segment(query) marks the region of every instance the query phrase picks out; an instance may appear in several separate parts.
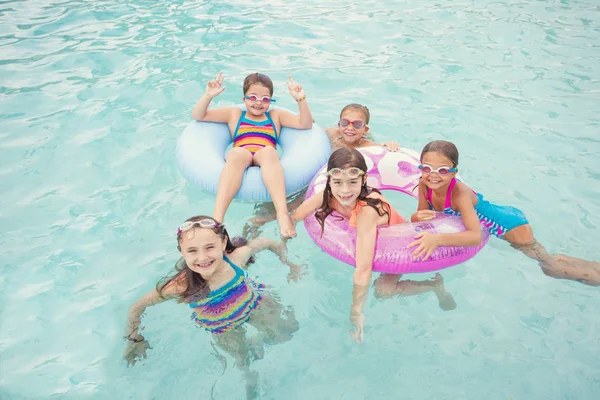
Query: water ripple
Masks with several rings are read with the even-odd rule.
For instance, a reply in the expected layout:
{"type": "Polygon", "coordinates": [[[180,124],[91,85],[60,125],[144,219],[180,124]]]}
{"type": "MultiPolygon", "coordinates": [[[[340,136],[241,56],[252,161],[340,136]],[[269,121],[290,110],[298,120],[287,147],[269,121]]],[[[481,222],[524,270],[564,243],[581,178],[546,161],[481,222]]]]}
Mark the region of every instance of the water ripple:
{"type": "MultiPolygon", "coordinates": [[[[599,8],[593,1],[471,1],[375,2],[263,0],[258,9],[256,1],[104,1],[0,1],[0,192],[0,286],[3,290],[0,330],[3,392],[15,398],[166,397],[211,385],[215,381],[240,382],[239,372],[231,367],[223,374],[207,349],[210,338],[189,329],[188,310],[175,304],[160,305],[147,313],[145,327],[153,347],[143,365],[128,370],[117,366],[124,344],[120,341],[127,307],[171,269],[177,257],[172,227],[191,215],[211,212],[214,199],[183,180],[173,158],[175,142],[207,80],[224,70],[229,88],[215,101],[220,105],[239,103],[243,77],[255,70],[271,75],[279,105],[294,108],[283,83],[290,73],[305,86],[316,121],[322,126],[335,126],[340,108],[351,101],[368,104],[372,114],[371,129],[379,140],[395,140],[415,150],[431,139],[446,138],[459,144],[463,177],[492,200],[524,208],[538,237],[550,250],[593,259],[597,254],[600,177],[596,167],[600,146],[599,8]]],[[[537,265],[495,240],[474,260],[444,272],[447,288],[457,297],[458,309],[444,314],[430,293],[408,298],[367,302],[366,343],[356,347],[348,336],[352,269],[326,256],[303,233],[290,244],[290,256],[307,266],[308,273],[298,284],[288,284],[275,258],[263,257],[249,271],[276,288],[284,304],[293,307],[302,327],[289,343],[267,348],[265,358],[255,363],[266,398],[394,398],[400,380],[407,398],[465,398],[466,388],[456,382],[487,382],[470,385],[468,398],[489,398],[489,385],[496,387],[495,398],[591,398],[600,389],[598,292],[578,284],[551,280],[541,273],[537,265]],[[424,388],[422,381],[435,381],[439,384],[424,388]]],[[[236,204],[231,209],[230,231],[238,233],[253,208],[236,204]]],[[[214,392],[230,399],[243,390],[241,386],[218,384],[214,392]]],[[[264,231],[275,237],[276,226],[271,222],[264,231]]]]}

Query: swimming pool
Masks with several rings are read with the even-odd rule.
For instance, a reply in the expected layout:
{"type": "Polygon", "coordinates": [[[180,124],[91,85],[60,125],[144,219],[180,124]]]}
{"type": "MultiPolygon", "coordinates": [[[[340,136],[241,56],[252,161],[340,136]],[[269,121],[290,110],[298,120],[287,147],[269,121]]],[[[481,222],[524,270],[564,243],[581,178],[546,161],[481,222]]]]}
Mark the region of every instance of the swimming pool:
{"type": "MultiPolygon", "coordinates": [[[[174,230],[187,216],[212,212],[212,199],[184,181],[173,159],[176,139],[189,120],[193,104],[203,92],[206,81],[223,69],[228,85],[218,104],[239,103],[242,78],[256,69],[273,77],[278,105],[294,108],[283,83],[290,73],[304,85],[315,118],[321,126],[332,126],[342,105],[355,101],[369,105],[374,135],[417,150],[435,137],[454,141],[461,151],[461,176],[489,199],[524,209],[539,239],[551,251],[598,260],[600,176],[597,170],[600,93],[598,89],[600,13],[594,1],[458,2],[454,1],[374,2],[266,0],[260,3],[248,1],[40,2],[4,1],[0,6],[0,177],[0,241],[2,305],[0,313],[0,389],[3,399],[67,398],[131,399],[197,398],[244,399],[242,376],[227,356],[215,354],[209,335],[193,327],[188,308],[171,302],[151,308],[144,319],[145,333],[153,347],[147,359],[129,370],[120,359],[125,345],[122,339],[127,307],[173,267],[176,257],[174,230]]],[[[443,272],[444,279],[458,306],[453,312],[440,311],[432,294],[383,301],[370,297],[367,303],[365,343],[358,347],[348,335],[352,269],[319,251],[303,230],[290,245],[291,258],[309,267],[301,282],[287,284],[285,268],[271,255],[261,255],[249,273],[275,289],[300,320],[300,329],[291,342],[272,347],[252,367],[259,373],[260,399],[289,399],[593,399],[600,389],[600,294],[597,288],[546,278],[535,263],[494,239],[471,261],[443,272]]],[[[229,231],[239,232],[253,207],[234,203],[228,216],[229,231]]],[[[404,216],[414,211],[414,201],[394,195],[404,216]]],[[[265,232],[274,237],[278,228],[271,222],[265,232]]],[[[411,275],[410,279],[426,279],[431,275],[411,275]]]]}

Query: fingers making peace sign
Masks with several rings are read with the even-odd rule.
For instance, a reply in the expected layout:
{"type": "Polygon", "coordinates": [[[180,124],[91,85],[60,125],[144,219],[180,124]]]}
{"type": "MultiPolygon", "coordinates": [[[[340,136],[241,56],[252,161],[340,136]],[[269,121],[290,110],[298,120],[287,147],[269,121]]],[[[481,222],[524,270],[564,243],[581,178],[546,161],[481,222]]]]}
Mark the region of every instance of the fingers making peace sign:
{"type": "Polygon", "coordinates": [[[225,89],[226,87],[221,85],[223,84],[224,78],[222,72],[219,72],[215,80],[212,80],[208,82],[205,90],[205,95],[211,98],[211,99],[217,96],[222,93],[225,89]]]}
{"type": "Polygon", "coordinates": [[[294,81],[291,75],[290,74],[288,82],[286,81],[289,91],[293,98],[297,101],[299,101],[306,97],[302,86],[302,85],[294,81]]]}

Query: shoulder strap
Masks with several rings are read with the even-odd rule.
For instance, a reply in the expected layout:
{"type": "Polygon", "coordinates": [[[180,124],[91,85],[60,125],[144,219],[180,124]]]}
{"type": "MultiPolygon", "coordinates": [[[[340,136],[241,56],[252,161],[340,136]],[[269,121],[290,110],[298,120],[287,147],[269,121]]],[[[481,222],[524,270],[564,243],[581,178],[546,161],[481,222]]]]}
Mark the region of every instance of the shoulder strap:
{"type": "Polygon", "coordinates": [[[426,196],[426,200],[432,205],[432,190],[428,187],[427,186],[426,196]]]}
{"type": "Polygon", "coordinates": [[[451,208],[451,197],[453,189],[456,183],[456,179],[454,177],[450,183],[446,197],[444,208],[451,208]]]}
{"type": "Polygon", "coordinates": [[[241,123],[245,118],[246,111],[242,111],[242,113],[235,129],[233,136],[233,140],[235,140],[241,123]]]}
{"type": "Polygon", "coordinates": [[[269,112],[267,111],[266,110],[265,114],[269,123],[271,123],[272,126],[276,137],[278,137],[278,135],[276,127],[271,117],[269,112]]]}

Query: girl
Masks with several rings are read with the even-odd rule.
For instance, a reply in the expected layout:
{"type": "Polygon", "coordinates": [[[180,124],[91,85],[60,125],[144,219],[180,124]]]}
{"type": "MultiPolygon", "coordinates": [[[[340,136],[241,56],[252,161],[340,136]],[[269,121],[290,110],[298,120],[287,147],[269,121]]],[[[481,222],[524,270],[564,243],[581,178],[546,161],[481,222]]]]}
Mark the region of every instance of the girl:
{"type": "MultiPolygon", "coordinates": [[[[340,119],[336,128],[327,128],[326,131],[331,143],[332,149],[345,148],[354,148],[372,146],[382,146],[386,147],[391,151],[397,151],[399,148],[399,144],[395,142],[387,142],[383,144],[378,144],[368,138],[367,133],[369,130],[370,113],[367,107],[362,105],[353,103],[348,105],[343,108],[340,114],[340,119]]],[[[275,209],[272,203],[260,203],[255,206],[254,212],[255,216],[245,225],[243,236],[245,238],[260,234],[259,227],[274,219],[274,213],[275,209]]],[[[289,211],[293,211],[304,201],[305,190],[288,199],[287,207],[289,211]]]]}
{"type": "MultiPolygon", "coordinates": [[[[325,189],[308,199],[293,213],[292,218],[294,222],[305,219],[312,211],[317,210],[315,217],[324,229],[325,220],[334,210],[347,219],[357,229],[356,252],[356,267],[354,275],[353,303],[351,309],[351,321],[358,329],[352,333],[354,339],[359,343],[363,341],[364,316],[362,312],[372,274],[372,267],[378,226],[405,223],[405,219],[396,212],[378,190],[367,187],[367,165],[361,153],[355,149],[343,148],[333,152],[327,164],[328,177],[325,189]]],[[[445,291],[441,275],[437,274],[433,280],[421,282],[406,281],[398,282],[402,275],[382,274],[374,284],[378,296],[389,297],[396,294],[407,296],[433,291],[436,295],[443,310],[449,310],[457,307],[452,296],[445,291]]]]}
{"type": "Polygon", "coordinates": [[[228,124],[233,140],[233,149],[228,152],[225,165],[220,176],[213,215],[216,220],[223,221],[227,209],[240,187],[245,169],[252,165],[260,166],[263,180],[275,206],[277,217],[282,237],[295,237],[294,228],[289,218],[286,202],[284,174],[276,149],[277,139],[282,126],[298,129],[310,129],[313,121],[303,88],[290,77],[287,83],[290,94],[298,102],[299,116],[280,109],[267,111],[273,99],[273,83],[268,76],[258,73],[250,74],[245,78],[243,86],[243,100],[247,111],[243,111],[236,107],[227,107],[208,110],[208,107],[213,98],[222,93],[226,88],[222,85],[224,78],[220,71],[216,78],[208,83],[204,95],[195,105],[191,116],[196,120],[228,124]]]}
{"type": "Polygon", "coordinates": [[[188,304],[192,310],[192,318],[201,327],[214,334],[217,345],[232,355],[248,379],[253,378],[248,366],[250,361],[262,355],[264,343],[270,344],[288,342],[299,327],[292,310],[284,310],[282,305],[260,285],[250,281],[241,267],[253,262],[252,255],[266,249],[278,254],[283,260],[282,245],[266,238],[258,238],[248,243],[242,240],[235,244],[231,241],[223,225],[212,218],[203,216],[189,218],[177,230],[178,249],[182,257],[176,265],[175,273],[159,282],[156,288],[150,291],[130,307],[125,337],[128,342],[123,356],[130,366],[140,357],[145,357],[149,344],[139,332],[140,318],[147,307],[172,299],[188,304]],[[253,344],[246,340],[244,326],[246,322],[252,325],[260,332],[260,336],[253,344]],[[285,319],[281,318],[282,313],[286,315],[285,319]]]}
{"type": "Polygon", "coordinates": [[[439,140],[427,144],[422,151],[420,168],[422,175],[419,185],[419,198],[418,211],[410,217],[412,221],[426,221],[432,219],[435,211],[442,211],[446,214],[461,215],[466,228],[465,232],[450,234],[438,234],[422,233],[416,236],[417,240],[408,247],[416,247],[413,254],[426,260],[438,246],[473,246],[481,243],[481,232],[480,221],[484,222],[492,234],[506,241],[529,257],[538,261],[544,273],[554,278],[575,280],[591,286],[600,286],[600,263],[587,261],[560,254],[556,255],[549,254],[533,236],[531,227],[521,211],[513,207],[495,205],[485,200],[482,195],[474,192],[466,185],[455,178],[457,171],[459,153],[455,145],[450,142],[439,140]]]}
{"type": "Polygon", "coordinates": [[[327,128],[326,131],[330,139],[331,145],[334,150],[345,147],[349,148],[353,148],[373,146],[382,146],[386,147],[391,151],[396,151],[400,148],[397,142],[387,142],[383,144],[375,143],[368,134],[369,130],[370,113],[367,107],[356,103],[352,103],[345,106],[340,113],[340,119],[336,128],[327,128]]]}

